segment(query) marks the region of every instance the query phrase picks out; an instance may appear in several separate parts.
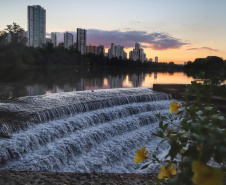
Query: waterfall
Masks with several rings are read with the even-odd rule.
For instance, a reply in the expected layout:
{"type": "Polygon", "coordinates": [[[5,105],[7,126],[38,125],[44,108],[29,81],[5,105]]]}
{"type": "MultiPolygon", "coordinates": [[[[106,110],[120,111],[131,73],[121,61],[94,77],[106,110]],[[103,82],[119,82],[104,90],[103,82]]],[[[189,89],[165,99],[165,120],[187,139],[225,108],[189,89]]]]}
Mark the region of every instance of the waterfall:
{"type": "Polygon", "coordinates": [[[170,118],[169,109],[169,104],[171,101],[171,95],[155,92],[147,88],[129,88],[123,89],[100,90],[79,92],[61,93],[29,97],[22,97],[9,102],[0,103],[0,114],[3,115],[0,119],[0,129],[1,133],[10,135],[10,138],[4,138],[0,139],[0,170],[7,170],[49,171],[60,172],[89,172],[130,173],[143,172],[139,170],[140,164],[134,164],[133,161],[137,149],[145,145],[150,153],[155,153],[161,155],[168,150],[168,146],[165,142],[156,151],[155,149],[161,141],[161,139],[151,134],[157,132],[158,128],[159,118],[155,115],[159,113],[163,114],[170,118]]]}

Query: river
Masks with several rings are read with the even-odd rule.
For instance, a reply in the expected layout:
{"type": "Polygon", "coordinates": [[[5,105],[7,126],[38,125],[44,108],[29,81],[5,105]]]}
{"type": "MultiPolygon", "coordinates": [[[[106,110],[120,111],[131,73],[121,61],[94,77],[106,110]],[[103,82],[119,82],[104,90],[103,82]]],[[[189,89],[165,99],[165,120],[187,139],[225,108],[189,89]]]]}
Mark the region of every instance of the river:
{"type": "Polygon", "coordinates": [[[101,69],[67,69],[43,70],[34,70],[18,72],[18,71],[7,72],[6,74],[1,74],[0,79],[0,97],[9,98],[16,97],[31,96],[63,92],[81,91],[88,90],[103,89],[122,88],[139,87],[143,87],[152,88],[154,84],[191,84],[189,83],[195,79],[192,77],[187,75],[183,72],[163,72],[147,70],[138,71],[130,70],[115,70],[107,69],[109,70],[101,69]]]}

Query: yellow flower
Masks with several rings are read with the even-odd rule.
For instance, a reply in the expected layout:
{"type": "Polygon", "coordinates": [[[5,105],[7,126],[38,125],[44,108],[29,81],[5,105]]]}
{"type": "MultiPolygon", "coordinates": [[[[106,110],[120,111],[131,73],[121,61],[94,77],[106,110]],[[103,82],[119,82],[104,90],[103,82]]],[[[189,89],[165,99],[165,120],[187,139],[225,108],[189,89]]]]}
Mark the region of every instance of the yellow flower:
{"type": "Polygon", "coordinates": [[[143,161],[144,160],[148,158],[147,155],[149,153],[147,150],[145,153],[145,150],[146,146],[142,146],[144,147],[140,150],[139,148],[136,152],[136,157],[134,159],[134,163],[138,163],[143,161]]]}
{"type": "Polygon", "coordinates": [[[173,168],[173,164],[174,165],[172,162],[166,170],[165,164],[163,167],[162,165],[161,171],[158,175],[159,180],[160,179],[164,179],[167,180],[172,176],[170,175],[175,175],[177,173],[176,168],[173,168]]]}
{"type": "Polygon", "coordinates": [[[187,151],[185,149],[181,149],[180,153],[183,154],[187,151]]]}
{"type": "Polygon", "coordinates": [[[179,109],[181,106],[180,107],[178,102],[177,104],[173,98],[173,102],[170,103],[170,112],[172,115],[175,111],[176,115],[179,111],[179,109]]]}
{"type": "Polygon", "coordinates": [[[197,145],[196,148],[198,151],[202,151],[203,148],[201,146],[197,145]]]}
{"type": "Polygon", "coordinates": [[[167,136],[173,138],[177,135],[174,134],[170,134],[167,136]]]}
{"type": "Polygon", "coordinates": [[[199,161],[193,161],[192,164],[192,170],[194,173],[193,179],[193,183],[197,185],[223,185],[224,174],[222,170],[215,168],[209,166],[205,164],[203,164],[199,161]]]}

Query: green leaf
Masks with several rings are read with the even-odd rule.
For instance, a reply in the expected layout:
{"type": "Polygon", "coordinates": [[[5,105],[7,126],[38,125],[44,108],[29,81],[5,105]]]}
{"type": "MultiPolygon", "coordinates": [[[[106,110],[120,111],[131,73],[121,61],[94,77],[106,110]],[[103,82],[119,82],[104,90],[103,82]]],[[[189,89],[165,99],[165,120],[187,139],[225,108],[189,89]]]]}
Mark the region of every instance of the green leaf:
{"type": "Polygon", "coordinates": [[[160,113],[155,115],[159,118],[160,118],[161,114],[160,116],[160,113]]]}
{"type": "Polygon", "coordinates": [[[209,163],[207,162],[211,159],[213,152],[213,150],[209,149],[211,150],[204,150],[202,155],[201,158],[201,162],[204,163],[209,163]]]}
{"type": "Polygon", "coordinates": [[[159,128],[162,128],[163,124],[163,122],[162,120],[159,124],[159,128]]]}
{"type": "Polygon", "coordinates": [[[203,142],[205,139],[205,137],[197,134],[193,134],[193,138],[197,141],[199,142],[203,142]]]}
{"type": "Polygon", "coordinates": [[[159,135],[155,133],[151,133],[153,134],[152,135],[157,136],[159,135]]]}
{"type": "Polygon", "coordinates": [[[140,168],[142,169],[146,169],[149,165],[150,164],[152,164],[151,163],[147,164],[140,168]]]}
{"type": "Polygon", "coordinates": [[[161,137],[162,139],[163,137],[163,132],[162,131],[158,131],[157,134],[157,136],[161,137]]]}
{"type": "Polygon", "coordinates": [[[169,123],[165,124],[162,128],[164,132],[168,127],[169,124],[167,124],[169,123]]]}
{"type": "Polygon", "coordinates": [[[167,156],[170,156],[171,158],[172,161],[180,151],[181,149],[181,148],[180,144],[173,138],[169,138],[169,140],[171,147],[169,152],[167,156]]]}

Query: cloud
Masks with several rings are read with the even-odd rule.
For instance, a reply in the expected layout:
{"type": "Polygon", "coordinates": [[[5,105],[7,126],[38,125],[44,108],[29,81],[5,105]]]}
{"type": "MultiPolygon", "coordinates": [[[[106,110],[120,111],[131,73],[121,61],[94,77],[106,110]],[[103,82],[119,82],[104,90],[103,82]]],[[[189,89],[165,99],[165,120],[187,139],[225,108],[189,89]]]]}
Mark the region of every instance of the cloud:
{"type": "MultiPolygon", "coordinates": [[[[164,33],[156,33],[158,32],[148,34],[147,32],[143,31],[128,31],[112,30],[110,31],[94,29],[88,29],[87,32],[87,44],[96,45],[102,44],[103,45],[107,48],[109,48],[111,43],[113,43],[116,45],[121,45],[125,47],[123,48],[127,48],[134,47],[135,43],[136,42],[137,42],[141,43],[142,47],[147,48],[151,48],[155,50],[159,50],[176,49],[188,44],[190,43],[182,42],[180,39],[172,37],[164,33]]],[[[57,32],[58,43],[63,41],[64,36],[62,35],[65,33],[57,32]]],[[[74,35],[74,42],[76,42],[76,32],[72,32],[68,31],[74,35]]]]}
{"type": "Polygon", "coordinates": [[[198,48],[190,48],[186,50],[200,50],[204,49],[214,51],[219,51],[219,50],[208,47],[202,47],[198,48]]]}

